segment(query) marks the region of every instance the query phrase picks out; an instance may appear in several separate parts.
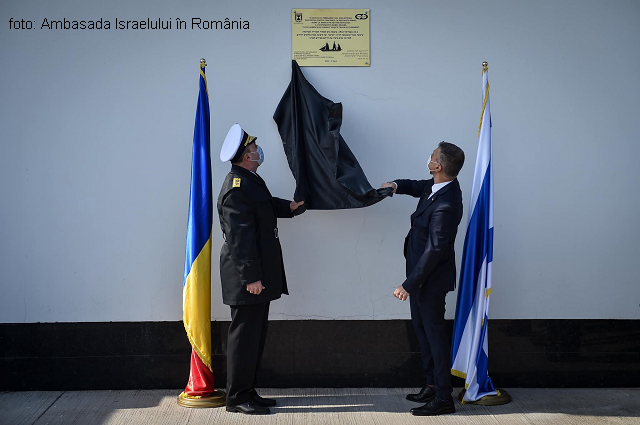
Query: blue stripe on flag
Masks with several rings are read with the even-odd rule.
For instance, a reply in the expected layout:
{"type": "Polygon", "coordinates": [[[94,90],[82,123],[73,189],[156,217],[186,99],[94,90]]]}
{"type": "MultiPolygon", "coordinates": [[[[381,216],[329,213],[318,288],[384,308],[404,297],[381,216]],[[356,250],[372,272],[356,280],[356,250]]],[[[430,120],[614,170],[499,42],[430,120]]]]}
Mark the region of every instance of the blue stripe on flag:
{"type": "Polygon", "coordinates": [[[493,232],[489,227],[490,208],[490,180],[491,160],[484,177],[479,195],[468,226],[464,244],[460,279],[457,300],[457,305],[454,323],[454,332],[452,340],[452,365],[461,342],[467,319],[472,308],[476,296],[478,276],[491,242],[492,248],[493,232]]]}
{"type": "MultiPolygon", "coordinates": [[[[190,272],[193,263],[208,240],[211,234],[213,211],[210,150],[210,120],[209,103],[205,78],[201,74],[199,84],[199,94],[196,115],[193,143],[191,183],[187,232],[185,264],[183,287],[190,272]]],[[[201,69],[204,74],[204,68],[201,69]]]]}

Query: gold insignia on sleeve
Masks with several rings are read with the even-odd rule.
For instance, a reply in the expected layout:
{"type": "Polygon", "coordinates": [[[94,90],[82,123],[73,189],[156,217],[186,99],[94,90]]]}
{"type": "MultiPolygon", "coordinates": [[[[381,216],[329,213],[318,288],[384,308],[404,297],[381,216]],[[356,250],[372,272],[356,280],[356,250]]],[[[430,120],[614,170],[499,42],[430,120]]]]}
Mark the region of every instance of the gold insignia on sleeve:
{"type": "Polygon", "coordinates": [[[233,188],[240,187],[241,185],[241,178],[234,178],[233,181],[233,188]]]}

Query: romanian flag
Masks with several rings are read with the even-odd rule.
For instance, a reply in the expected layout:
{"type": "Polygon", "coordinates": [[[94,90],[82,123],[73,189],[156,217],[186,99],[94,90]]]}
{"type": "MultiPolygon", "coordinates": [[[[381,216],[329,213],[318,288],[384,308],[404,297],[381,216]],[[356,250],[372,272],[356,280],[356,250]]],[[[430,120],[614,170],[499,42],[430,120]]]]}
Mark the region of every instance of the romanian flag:
{"type": "Polygon", "coordinates": [[[200,63],[199,91],[194,130],[189,211],[186,244],[186,251],[183,290],[183,324],[192,347],[190,380],[183,394],[198,397],[211,395],[214,391],[214,381],[211,366],[212,359],[211,340],[211,242],[213,209],[210,146],[210,117],[208,93],[205,72],[205,63],[200,63]]]}
{"type": "Polygon", "coordinates": [[[483,63],[483,103],[479,129],[479,141],[471,194],[470,216],[464,244],[452,343],[452,374],[465,379],[465,392],[462,402],[475,402],[486,396],[494,396],[498,394],[488,374],[488,339],[487,334],[489,305],[492,287],[493,235],[494,228],[493,214],[492,131],[489,96],[488,67],[483,63]]]}

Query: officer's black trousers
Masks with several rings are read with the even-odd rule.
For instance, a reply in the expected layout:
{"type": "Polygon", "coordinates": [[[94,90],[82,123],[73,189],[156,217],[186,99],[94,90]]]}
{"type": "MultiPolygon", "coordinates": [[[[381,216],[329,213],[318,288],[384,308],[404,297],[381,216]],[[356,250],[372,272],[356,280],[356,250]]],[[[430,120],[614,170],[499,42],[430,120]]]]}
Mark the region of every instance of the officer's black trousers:
{"type": "Polygon", "coordinates": [[[268,322],[269,302],[249,305],[231,306],[231,322],[228,334],[227,359],[227,406],[233,406],[248,402],[256,393],[255,389],[257,374],[259,370],[265,344],[268,322]]]}
{"type": "Polygon", "coordinates": [[[436,396],[441,399],[446,400],[450,399],[452,391],[451,378],[451,359],[450,340],[446,333],[444,316],[445,312],[445,302],[446,292],[435,292],[437,293],[416,294],[410,296],[411,317],[414,329],[420,346],[424,372],[427,385],[434,385],[436,390],[436,396]]]}

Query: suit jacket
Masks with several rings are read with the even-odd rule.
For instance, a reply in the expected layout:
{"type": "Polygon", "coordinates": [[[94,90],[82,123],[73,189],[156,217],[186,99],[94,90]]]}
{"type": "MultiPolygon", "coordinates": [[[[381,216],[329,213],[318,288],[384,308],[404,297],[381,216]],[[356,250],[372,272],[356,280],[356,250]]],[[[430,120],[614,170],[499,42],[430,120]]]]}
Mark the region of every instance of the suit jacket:
{"type": "Polygon", "coordinates": [[[446,292],[455,289],[456,271],[454,247],[457,229],[463,215],[462,195],[457,178],[437,192],[428,200],[434,181],[430,180],[395,180],[397,186],[396,193],[409,195],[420,198],[416,211],[411,216],[411,228],[405,240],[404,247],[404,255],[406,259],[406,280],[402,285],[407,292],[414,294],[420,291],[435,292],[446,292]]]}
{"type": "Polygon", "coordinates": [[[283,293],[288,294],[282,253],[278,235],[277,218],[294,216],[290,210],[290,201],[272,197],[263,179],[256,174],[241,167],[233,165],[222,186],[217,203],[220,224],[225,240],[220,252],[220,273],[223,301],[226,305],[239,305],[254,304],[271,301],[280,298],[283,293]],[[249,293],[246,289],[246,285],[260,280],[265,288],[259,295],[249,293]]]}

